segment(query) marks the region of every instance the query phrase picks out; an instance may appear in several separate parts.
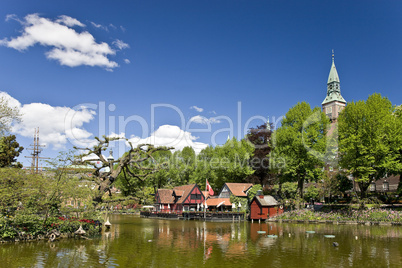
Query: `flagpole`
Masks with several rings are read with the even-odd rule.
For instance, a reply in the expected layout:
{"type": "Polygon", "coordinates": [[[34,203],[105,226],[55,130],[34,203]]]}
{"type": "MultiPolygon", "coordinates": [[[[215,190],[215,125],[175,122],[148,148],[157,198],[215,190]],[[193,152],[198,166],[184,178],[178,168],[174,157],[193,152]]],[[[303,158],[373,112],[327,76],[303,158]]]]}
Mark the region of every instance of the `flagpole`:
{"type": "MultiPolygon", "coordinates": [[[[204,203],[205,201],[204,208],[204,222],[206,219],[206,198],[204,195],[204,203]]],[[[207,178],[206,180],[206,189],[205,187],[207,193],[208,190],[207,189],[207,178]]]]}

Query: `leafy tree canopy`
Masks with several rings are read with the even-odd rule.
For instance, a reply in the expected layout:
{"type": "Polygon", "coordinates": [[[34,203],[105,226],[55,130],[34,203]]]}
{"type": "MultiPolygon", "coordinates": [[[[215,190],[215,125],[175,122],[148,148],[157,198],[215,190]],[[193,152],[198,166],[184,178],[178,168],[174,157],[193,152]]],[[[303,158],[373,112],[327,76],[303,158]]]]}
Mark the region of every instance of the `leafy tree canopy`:
{"type": "Polygon", "coordinates": [[[370,183],[383,177],[389,172],[396,173],[401,170],[401,165],[397,151],[401,146],[401,132],[398,124],[397,119],[394,115],[395,108],[389,100],[379,94],[372,94],[366,101],[350,102],[339,115],[339,134],[340,166],[353,175],[354,179],[359,185],[361,192],[363,198],[370,183]]]}
{"type": "Polygon", "coordinates": [[[21,145],[20,147],[19,144],[16,140],[16,136],[14,135],[8,135],[10,136],[6,136],[0,137],[0,168],[9,167],[15,167],[22,168],[22,164],[18,162],[17,161],[16,159],[24,149],[21,145]]]}
{"type": "Polygon", "coordinates": [[[298,182],[299,197],[303,197],[303,185],[305,180],[310,180],[317,179],[322,173],[320,168],[324,165],[326,155],[327,129],[329,125],[329,120],[319,107],[311,109],[309,103],[303,102],[297,104],[288,111],[281,123],[281,127],[275,131],[274,136],[275,156],[283,158],[285,165],[280,171],[282,178],[288,181],[294,181],[298,182]]]}

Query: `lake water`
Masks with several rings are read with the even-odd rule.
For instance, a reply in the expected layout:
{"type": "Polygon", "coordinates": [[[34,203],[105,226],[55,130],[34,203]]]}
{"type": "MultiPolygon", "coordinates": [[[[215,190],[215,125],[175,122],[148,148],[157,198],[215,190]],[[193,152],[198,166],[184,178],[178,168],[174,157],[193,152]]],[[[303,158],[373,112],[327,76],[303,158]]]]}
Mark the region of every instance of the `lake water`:
{"type": "Polygon", "coordinates": [[[53,243],[45,241],[25,242],[0,244],[0,267],[243,267],[402,267],[402,226],[375,226],[353,225],[271,223],[221,223],[190,221],[147,219],[128,215],[110,215],[111,230],[94,239],[88,240],[63,239],[53,243]],[[257,231],[264,231],[268,234],[277,234],[278,238],[269,238],[257,231]],[[325,238],[324,235],[335,235],[335,238],[325,238]],[[340,246],[334,247],[333,242],[337,242],[340,246]],[[314,230],[314,234],[305,233],[314,230]]]}

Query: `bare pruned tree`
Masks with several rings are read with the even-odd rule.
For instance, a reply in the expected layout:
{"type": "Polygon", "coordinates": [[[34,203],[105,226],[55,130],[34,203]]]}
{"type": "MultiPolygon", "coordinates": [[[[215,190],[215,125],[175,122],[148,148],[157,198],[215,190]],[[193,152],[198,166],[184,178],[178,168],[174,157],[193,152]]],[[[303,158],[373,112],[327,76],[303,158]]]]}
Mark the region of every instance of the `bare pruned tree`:
{"type": "Polygon", "coordinates": [[[110,142],[124,139],[117,137],[109,137],[103,136],[103,139],[96,137],[98,144],[90,148],[75,148],[85,152],[79,156],[79,160],[77,162],[93,166],[94,171],[92,174],[92,179],[98,186],[97,190],[93,198],[95,205],[103,202],[103,195],[108,192],[111,196],[111,186],[121,172],[124,172],[124,174],[144,180],[150,175],[153,174],[167,163],[157,163],[152,155],[157,151],[165,151],[175,149],[171,147],[156,147],[150,144],[141,144],[135,147],[126,139],[125,139],[130,146],[130,150],[123,154],[123,156],[116,160],[107,158],[102,154],[109,146],[110,142]],[[152,161],[153,165],[143,165],[148,161],[152,161]],[[90,156],[96,156],[96,161],[90,156]],[[136,169],[136,173],[132,171],[136,169]],[[84,158],[89,156],[89,159],[84,158]]]}

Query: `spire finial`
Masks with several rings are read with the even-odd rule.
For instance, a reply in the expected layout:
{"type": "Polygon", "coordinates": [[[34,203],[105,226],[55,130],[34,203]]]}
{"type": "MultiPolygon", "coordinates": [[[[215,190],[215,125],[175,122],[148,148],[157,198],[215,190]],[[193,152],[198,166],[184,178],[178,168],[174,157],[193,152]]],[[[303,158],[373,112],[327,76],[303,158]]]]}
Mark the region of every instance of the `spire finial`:
{"type": "Polygon", "coordinates": [[[334,62],[334,49],[332,49],[332,62],[334,62]]]}

